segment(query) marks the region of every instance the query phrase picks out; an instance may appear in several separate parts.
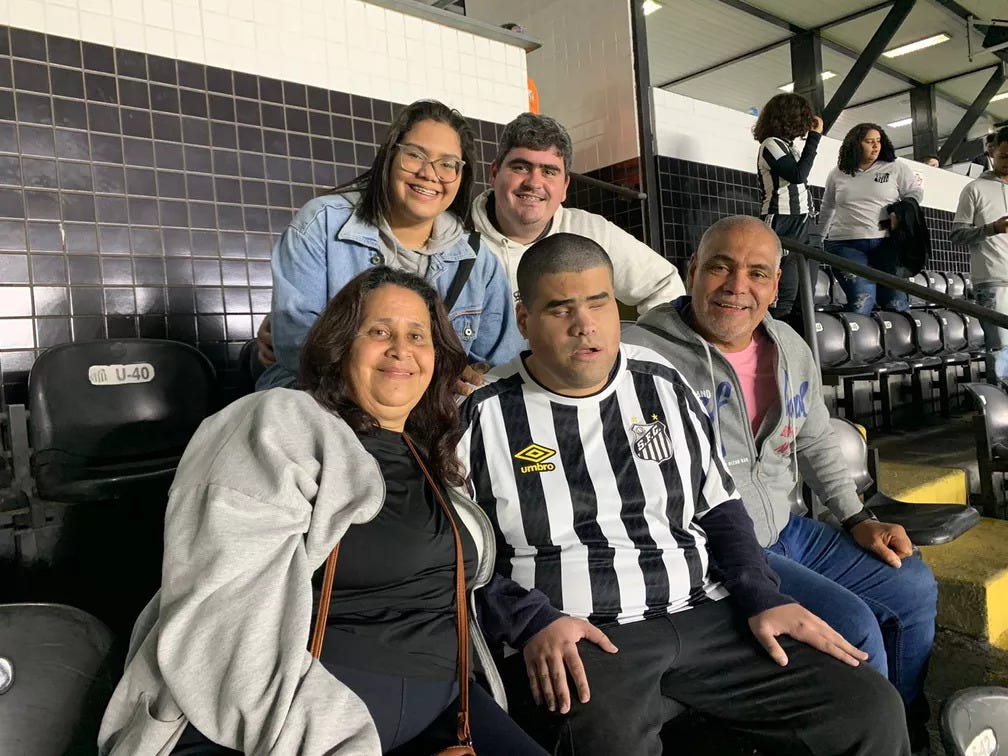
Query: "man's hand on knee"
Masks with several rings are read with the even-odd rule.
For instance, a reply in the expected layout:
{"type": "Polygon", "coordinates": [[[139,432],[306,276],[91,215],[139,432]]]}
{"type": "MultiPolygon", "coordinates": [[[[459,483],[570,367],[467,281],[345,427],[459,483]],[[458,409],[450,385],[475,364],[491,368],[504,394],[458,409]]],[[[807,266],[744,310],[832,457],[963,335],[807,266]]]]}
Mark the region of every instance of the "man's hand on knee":
{"type": "Polygon", "coordinates": [[[259,362],[265,367],[269,367],[276,361],[273,349],[273,343],[271,331],[270,318],[268,314],[262,322],[256,334],[257,348],[259,362]]]}
{"type": "Polygon", "coordinates": [[[852,666],[857,666],[868,658],[868,654],[854,647],[824,621],[797,603],[792,603],[771,608],[751,617],[748,622],[752,633],[773,659],[781,666],[786,666],[789,658],[777,640],[778,636],[785,635],[811,646],[852,666]]]}
{"type": "Polygon", "coordinates": [[[587,703],[591,696],[584,667],[577,649],[577,643],[583,639],[593,642],[606,652],[616,653],[617,649],[603,632],[586,620],[570,617],[564,617],[554,621],[536,634],[524,645],[523,654],[533,699],[538,706],[545,702],[549,711],[570,712],[570,693],[567,682],[567,673],[569,672],[578,694],[578,700],[582,703],[587,703]]]}
{"type": "Polygon", "coordinates": [[[910,556],[913,552],[913,545],[903,526],[892,523],[887,523],[874,520],[864,520],[851,528],[850,533],[853,539],[864,549],[875,555],[882,561],[895,568],[901,567],[901,559],[910,556]]]}

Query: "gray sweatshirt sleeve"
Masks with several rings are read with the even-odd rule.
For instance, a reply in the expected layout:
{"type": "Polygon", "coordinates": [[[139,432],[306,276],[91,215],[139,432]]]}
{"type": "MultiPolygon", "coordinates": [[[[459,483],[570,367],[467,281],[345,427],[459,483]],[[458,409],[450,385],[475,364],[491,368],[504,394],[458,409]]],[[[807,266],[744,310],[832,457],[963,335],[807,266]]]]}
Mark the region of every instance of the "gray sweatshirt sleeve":
{"type": "Polygon", "coordinates": [[[899,168],[898,180],[899,180],[899,199],[913,198],[919,203],[923,203],[924,195],[923,185],[910,165],[904,160],[897,158],[897,164],[899,168]]]}
{"type": "Polygon", "coordinates": [[[863,506],[857,494],[855,485],[830,427],[828,411],[822,397],[821,377],[814,369],[811,373],[811,385],[807,395],[809,399],[808,415],[797,436],[797,458],[799,470],[802,477],[830,510],[841,522],[862,510],[863,506]]]}
{"type": "Polygon", "coordinates": [[[383,489],[377,469],[345,425],[325,421],[329,413],[308,410],[303,399],[293,402],[254,407],[252,422],[221,423],[219,416],[206,421],[188,448],[171,493],[166,518],[157,662],[171,694],[196,728],[217,743],[249,753],[375,754],[380,748],[374,725],[363,702],[306,651],[312,616],[311,578],[315,567],[351,521],[367,520],[381,504],[383,489]]]}
{"type": "Polygon", "coordinates": [[[988,236],[993,235],[994,230],[991,224],[974,225],[977,206],[977,197],[972,185],[967,185],[960,194],[956,213],[954,218],[950,241],[956,244],[970,245],[980,241],[988,236]]]}
{"type": "Polygon", "coordinates": [[[827,177],[823,198],[821,203],[817,222],[810,232],[810,242],[821,245],[822,241],[828,236],[829,230],[835,211],[836,194],[835,175],[837,169],[834,168],[827,177]]]}
{"type": "Polygon", "coordinates": [[[677,269],[672,263],[625,231],[610,223],[608,227],[610,235],[606,250],[612,260],[614,269],[614,290],[618,299],[628,305],[635,306],[641,315],[659,305],[672,301],[685,293],[684,285],[677,269]]]}

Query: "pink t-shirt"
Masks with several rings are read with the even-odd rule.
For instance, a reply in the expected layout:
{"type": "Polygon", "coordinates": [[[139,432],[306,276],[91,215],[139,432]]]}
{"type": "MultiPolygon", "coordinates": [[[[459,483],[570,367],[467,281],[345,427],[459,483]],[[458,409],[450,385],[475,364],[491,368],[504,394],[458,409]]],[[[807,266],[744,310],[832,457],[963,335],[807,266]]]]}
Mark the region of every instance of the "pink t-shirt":
{"type": "Polygon", "coordinates": [[[768,410],[774,403],[779,401],[776,376],[777,368],[777,351],[775,346],[761,328],[756,328],[749,346],[738,352],[722,353],[734,369],[738,377],[750,421],[753,437],[757,436],[761,425],[768,410]]]}

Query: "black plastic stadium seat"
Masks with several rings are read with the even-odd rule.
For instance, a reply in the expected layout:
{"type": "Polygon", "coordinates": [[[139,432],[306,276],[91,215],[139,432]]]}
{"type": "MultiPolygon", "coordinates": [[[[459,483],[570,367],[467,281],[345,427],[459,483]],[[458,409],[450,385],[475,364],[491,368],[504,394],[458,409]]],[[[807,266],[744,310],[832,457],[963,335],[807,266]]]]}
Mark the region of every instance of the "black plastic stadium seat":
{"type": "Polygon", "coordinates": [[[879,388],[871,394],[873,408],[875,399],[879,399],[883,427],[890,427],[892,420],[889,381],[890,376],[909,373],[911,368],[905,363],[893,360],[887,356],[881,335],[879,324],[872,318],[854,313],[822,313],[816,313],[816,330],[823,375],[842,383],[844,389],[842,403],[846,417],[853,418],[855,414],[854,383],[861,381],[878,382],[879,388]]]}
{"type": "Polygon", "coordinates": [[[65,344],[49,349],[36,360],[29,374],[28,401],[33,473],[40,497],[63,502],[87,502],[119,500],[150,484],[170,482],[182,452],[199,423],[214,409],[215,373],[208,359],[193,347],[178,342],[146,339],[126,339],[65,344]]]}
{"type": "Polygon", "coordinates": [[[947,272],[945,275],[947,282],[947,289],[946,293],[950,296],[958,298],[965,298],[966,283],[962,275],[956,272],[947,272]]]}
{"type": "Polygon", "coordinates": [[[1003,745],[1008,743],[1008,688],[998,687],[975,687],[958,691],[947,699],[942,709],[940,720],[941,739],[948,756],[993,756],[1003,752],[1003,745]]]}
{"type": "Polygon", "coordinates": [[[993,480],[994,473],[1008,473],[1008,396],[998,387],[983,383],[970,383],[963,386],[972,398],[976,412],[974,419],[974,429],[980,490],[980,504],[985,515],[996,516],[998,507],[993,480]]]}
{"type": "Polygon", "coordinates": [[[981,518],[979,512],[971,506],[950,503],[918,504],[895,500],[877,489],[877,450],[869,447],[860,430],[849,421],[839,418],[831,418],[830,422],[837,442],[853,478],[859,495],[863,496],[865,505],[872,510],[881,521],[899,524],[903,526],[915,545],[936,545],[950,542],[977,524],[981,518]]]}
{"type": "Polygon", "coordinates": [[[251,339],[243,345],[238,357],[239,390],[242,395],[254,392],[257,380],[266,369],[258,359],[257,339],[251,339]]]}
{"type": "Polygon", "coordinates": [[[104,625],[82,610],[58,604],[0,604],[0,753],[48,756],[94,752],[100,719],[115,683],[109,654],[113,637],[104,625]]]}
{"type": "Polygon", "coordinates": [[[921,373],[930,372],[936,375],[945,369],[940,357],[921,354],[914,341],[914,325],[910,314],[882,310],[874,312],[873,316],[881,325],[886,352],[890,359],[907,363],[911,370],[911,401],[914,412],[918,414],[923,412],[924,403],[921,373]]]}
{"type": "MultiPolygon", "coordinates": [[[[933,306],[927,301],[913,294],[909,294],[909,302],[911,308],[927,308],[933,306]]],[[[909,279],[911,282],[930,289],[930,281],[926,272],[921,272],[909,279]]]]}
{"type": "Polygon", "coordinates": [[[915,310],[910,314],[914,324],[914,338],[915,344],[922,355],[939,357],[942,361],[944,369],[938,373],[941,402],[941,414],[946,417],[950,415],[950,391],[949,372],[960,368],[967,370],[972,356],[964,352],[947,349],[943,340],[943,320],[935,313],[944,311],[935,311],[915,310]]]}

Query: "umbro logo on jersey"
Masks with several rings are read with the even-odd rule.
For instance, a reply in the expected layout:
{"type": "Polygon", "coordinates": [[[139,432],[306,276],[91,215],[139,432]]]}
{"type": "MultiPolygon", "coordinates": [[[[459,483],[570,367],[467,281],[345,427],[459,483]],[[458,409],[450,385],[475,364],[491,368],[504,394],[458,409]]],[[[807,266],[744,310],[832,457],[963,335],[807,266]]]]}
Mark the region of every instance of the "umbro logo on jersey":
{"type": "Polygon", "coordinates": [[[556,451],[538,444],[533,443],[514,454],[514,458],[524,462],[529,462],[530,464],[520,467],[520,472],[524,474],[535,472],[548,472],[556,469],[555,463],[545,462],[550,458],[555,455],[556,451]]]}

